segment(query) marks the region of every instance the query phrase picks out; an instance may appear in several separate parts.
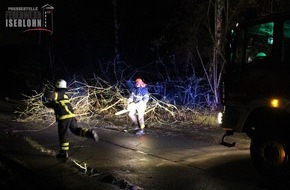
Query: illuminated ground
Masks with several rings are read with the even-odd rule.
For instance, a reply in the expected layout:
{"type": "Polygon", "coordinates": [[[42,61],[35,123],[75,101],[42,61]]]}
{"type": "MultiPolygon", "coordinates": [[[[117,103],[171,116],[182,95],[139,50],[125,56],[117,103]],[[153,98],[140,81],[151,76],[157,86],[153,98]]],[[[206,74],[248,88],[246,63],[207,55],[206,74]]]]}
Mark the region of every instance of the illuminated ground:
{"type": "MultiPolygon", "coordinates": [[[[28,189],[32,190],[37,189],[50,189],[56,187],[66,189],[133,189],[135,188],[121,179],[115,179],[114,176],[97,171],[90,173],[80,172],[81,168],[79,167],[70,167],[74,165],[73,160],[68,163],[63,163],[58,160],[48,151],[37,147],[37,143],[31,142],[21,136],[17,136],[17,133],[10,133],[12,127],[14,132],[18,130],[27,130],[24,124],[16,124],[11,121],[13,109],[10,109],[9,105],[2,104],[2,111],[0,115],[0,167],[0,189],[28,189]],[[99,180],[95,180],[97,176],[99,180]],[[115,184],[117,180],[119,184],[115,184]]],[[[212,127],[190,126],[180,126],[179,128],[173,127],[177,124],[160,127],[160,126],[151,125],[147,132],[156,135],[161,133],[173,136],[182,133],[189,137],[192,137],[212,142],[219,143],[223,133],[220,129],[212,127]],[[176,134],[176,130],[180,131],[176,134]]],[[[104,126],[111,130],[122,130],[126,126],[117,120],[113,122],[109,121],[104,126]]],[[[248,146],[248,142],[245,138],[245,144],[239,144],[244,146],[248,146]]]]}

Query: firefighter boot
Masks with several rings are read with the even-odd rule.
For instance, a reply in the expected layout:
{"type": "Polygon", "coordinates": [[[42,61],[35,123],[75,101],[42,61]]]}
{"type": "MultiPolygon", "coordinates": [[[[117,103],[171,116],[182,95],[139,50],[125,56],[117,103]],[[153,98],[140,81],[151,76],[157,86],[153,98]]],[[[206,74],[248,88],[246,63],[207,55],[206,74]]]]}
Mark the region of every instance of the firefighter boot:
{"type": "Polygon", "coordinates": [[[136,135],[144,135],[145,134],[144,130],[145,126],[145,124],[141,124],[140,128],[136,133],[136,135]]]}
{"type": "Polygon", "coordinates": [[[66,151],[60,151],[56,156],[57,159],[66,160],[69,158],[68,152],[66,151]]]}
{"type": "Polygon", "coordinates": [[[144,129],[141,129],[137,131],[136,134],[136,135],[140,135],[140,136],[145,134],[144,129]]]}

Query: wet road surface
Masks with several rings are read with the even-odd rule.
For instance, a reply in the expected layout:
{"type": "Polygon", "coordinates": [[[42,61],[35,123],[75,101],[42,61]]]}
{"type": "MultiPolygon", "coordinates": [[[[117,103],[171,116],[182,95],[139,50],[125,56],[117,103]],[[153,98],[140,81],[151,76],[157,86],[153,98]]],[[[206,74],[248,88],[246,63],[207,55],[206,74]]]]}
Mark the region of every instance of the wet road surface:
{"type": "Polygon", "coordinates": [[[233,189],[237,190],[242,189],[256,190],[261,189],[289,189],[289,182],[276,183],[262,178],[253,167],[250,158],[248,146],[243,146],[230,148],[222,146],[218,143],[206,141],[199,138],[195,138],[194,134],[188,135],[161,130],[157,131],[148,129],[146,135],[139,137],[135,135],[101,127],[97,128],[100,139],[97,143],[90,139],[84,139],[70,134],[70,159],[66,164],[54,158],[55,151],[59,151],[56,127],[55,125],[45,128],[14,123],[5,120],[0,123],[1,134],[0,155],[1,166],[2,189],[9,189],[11,185],[17,187],[27,183],[27,189],[46,188],[62,187],[66,189],[146,189],[150,190],[185,189],[233,189]],[[14,181],[21,181],[15,185],[14,181]],[[4,175],[5,170],[8,175],[4,175]]]}

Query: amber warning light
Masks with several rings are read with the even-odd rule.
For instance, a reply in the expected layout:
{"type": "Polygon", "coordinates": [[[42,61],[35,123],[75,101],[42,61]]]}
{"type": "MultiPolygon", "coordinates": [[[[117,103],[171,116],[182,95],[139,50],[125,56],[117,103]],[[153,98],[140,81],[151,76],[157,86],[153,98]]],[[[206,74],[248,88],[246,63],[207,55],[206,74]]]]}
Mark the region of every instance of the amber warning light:
{"type": "Polygon", "coordinates": [[[280,107],[279,106],[279,99],[271,99],[270,102],[270,106],[276,108],[280,107]]]}

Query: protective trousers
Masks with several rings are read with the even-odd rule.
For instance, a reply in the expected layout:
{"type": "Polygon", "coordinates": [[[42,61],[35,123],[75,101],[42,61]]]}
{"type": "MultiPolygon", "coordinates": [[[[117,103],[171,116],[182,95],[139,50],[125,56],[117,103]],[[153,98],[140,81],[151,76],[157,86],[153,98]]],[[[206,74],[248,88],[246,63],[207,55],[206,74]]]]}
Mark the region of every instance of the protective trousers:
{"type": "Polygon", "coordinates": [[[129,110],[129,114],[128,114],[130,118],[133,123],[138,124],[139,128],[143,129],[144,127],[145,129],[145,122],[144,117],[146,109],[146,103],[142,102],[136,103],[133,102],[129,104],[127,109],[129,110]]]}
{"type": "Polygon", "coordinates": [[[76,118],[66,118],[68,119],[59,120],[58,123],[58,132],[60,145],[61,151],[65,152],[69,150],[68,132],[68,128],[70,129],[72,133],[76,135],[81,137],[94,138],[91,130],[87,128],[82,128],[78,127],[77,123],[76,118]]]}

